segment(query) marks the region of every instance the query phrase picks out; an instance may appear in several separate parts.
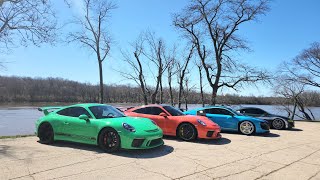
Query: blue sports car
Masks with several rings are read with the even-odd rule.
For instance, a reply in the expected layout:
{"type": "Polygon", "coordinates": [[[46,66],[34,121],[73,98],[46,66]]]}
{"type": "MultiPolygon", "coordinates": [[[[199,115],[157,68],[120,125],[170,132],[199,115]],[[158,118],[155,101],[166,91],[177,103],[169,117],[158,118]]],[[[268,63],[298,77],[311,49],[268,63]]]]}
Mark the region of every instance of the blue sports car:
{"type": "Polygon", "coordinates": [[[269,132],[269,128],[270,128],[267,121],[260,119],[243,115],[239,113],[231,108],[223,106],[211,106],[209,107],[199,108],[192,110],[184,112],[187,115],[199,115],[208,117],[211,120],[216,123],[220,126],[222,130],[227,131],[235,131],[243,133],[241,134],[250,135],[256,133],[265,133],[269,132]]]}

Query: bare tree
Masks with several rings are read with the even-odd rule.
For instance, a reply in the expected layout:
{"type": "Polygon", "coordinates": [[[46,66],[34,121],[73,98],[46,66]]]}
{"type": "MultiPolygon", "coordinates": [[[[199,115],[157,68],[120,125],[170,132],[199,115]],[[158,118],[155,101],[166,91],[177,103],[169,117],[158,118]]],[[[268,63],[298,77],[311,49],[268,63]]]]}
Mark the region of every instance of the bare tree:
{"type": "Polygon", "coordinates": [[[195,62],[196,65],[198,69],[199,75],[199,82],[200,92],[202,107],[206,106],[205,105],[204,97],[203,86],[204,88],[203,83],[203,73],[202,75],[203,67],[201,63],[199,63],[195,62]]]}
{"type": "Polygon", "coordinates": [[[146,89],[147,85],[145,79],[145,77],[143,67],[143,63],[140,57],[142,53],[144,40],[141,34],[140,37],[133,43],[132,47],[134,48],[134,52],[133,53],[134,57],[130,56],[128,53],[122,52],[122,54],[124,58],[124,62],[129,65],[129,67],[133,70],[133,74],[132,72],[127,72],[120,70],[118,71],[123,77],[127,79],[132,80],[140,87],[143,98],[144,104],[146,105],[148,104],[147,91],[146,89]]]}
{"type": "Polygon", "coordinates": [[[315,42],[307,49],[303,50],[299,55],[290,62],[285,62],[283,66],[284,67],[286,67],[280,71],[286,72],[290,74],[292,78],[291,80],[293,81],[297,81],[306,85],[312,86],[315,87],[320,88],[320,84],[319,80],[320,76],[320,44],[319,42],[315,42]]]}
{"type": "Polygon", "coordinates": [[[156,82],[155,88],[151,89],[150,87],[146,88],[150,95],[151,103],[154,103],[153,104],[157,102],[156,99],[160,88],[160,103],[164,102],[163,101],[163,97],[162,80],[164,72],[165,72],[169,65],[171,61],[171,59],[166,59],[165,56],[167,52],[166,53],[166,48],[164,40],[160,38],[155,38],[155,33],[148,31],[150,32],[146,32],[145,36],[148,48],[146,48],[146,50],[142,52],[149,62],[155,66],[157,74],[155,75],[153,74],[153,70],[151,70],[151,72],[155,78],[155,82],[156,82]]]}
{"type": "Polygon", "coordinates": [[[126,53],[122,53],[124,57],[124,61],[130,66],[133,71],[133,73],[130,71],[124,72],[123,70],[119,70],[120,74],[125,78],[133,81],[140,86],[142,94],[144,98],[144,103],[147,104],[148,100],[147,95],[150,96],[151,103],[156,103],[158,95],[160,94],[159,102],[161,103],[165,100],[163,100],[164,93],[162,79],[163,81],[163,75],[172,61],[172,56],[167,54],[168,53],[163,39],[156,37],[154,32],[146,31],[141,34],[138,39],[133,45],[134,49],[134,58],[126,53]],[[152,79],[148,82],[154,82],[154,86],[146,83],[147,79],[152,79]],[[151,76],[153,77],[148,77],[148,75],[151,76]]]}
{"type": "Polygon", "coordinates": [[[167,63],[169,60],[170,64],[169,62],[167,70],[168,82],[169,89],[170,103],[173,107],[174,105],[174,99],[172,83],[172,79],[175,75],[178,72],[175,70],[176,64],[176,50],[177,48],[178,47],[174,46],[171,56],[167,57],[167,63]]]}
{"type": "Polygon", "coordinates": [[[68,42],[73,42],[80,43],[83,47],[88,48],[94,52],[97,58],[99,69],[100,87],[99,100],[100,104],[104,102],[103,65],[102,67],[103,63],[110,51],[111,39],[107,30],[108,24],[108,19],[110,16],[112,10],[116,8],[116,5],[112,1],[98,0],[95,1],[91,0],[83,0],[84,4],[84,12],[83,17],[75,17],[73,23],[79,27],[79,31],[75,31],[68,34],[68,42]]]}
{"type": "Polygon", "coordinates": [[[231,54],[236,51],[249,49],[245,40],[236,34],[241,24],[256,20],[258,16],[266,13],[269,8],[268,5],[268,0],[259,0],[255,1],[249,0],[192,0],[189,6],[187,6],[181,14],[176,14],[173,21],[174,25],[183,32],[186,38],[196,45],[197,52],[204,68],[206,77],[210,86],[212,89],[211,104],[215,104],[217,95],[218,89],[223,87],[234,88],[234,89],[243,82],[255,82],[264,80],[267,76],[266,73],[255,70],[246,71],[246,67],[242,67],[242,74],[239,73],[235,74],[238,70],[238,66],[242,65],[232,58],[231,54]],[[213,55],[209,55],[211,51],[213,55]]]}
{"type": "MultiPolygon", "coordinates": [[[[178,108],[181,108],[181,101],[183,93],[184,84],[186,75],[188,73],[187,69],[190,61],[191,61],[195,46],[193,44],[192,46],[189,50],[189,52],[187,56],[182,58],[183,60],[176,63],[178,75],[178,82],[179,86],[178,95],[178,108]]],[[[188,91],[187,89],[186,91],[188,91]]]]}
{"type": "Polygon", "coordinates": [[[57,25],[55,14],[52,10],[50,0],[0,0],[0,52],[6,52],[19,43],[24,46],[26,46],[31,43],[38,46],[42,43],[54,43],[56,35],[57,25]]]}
{"type": "Polygon", "coordinates": [[[314,117],[312,111],[308,107],[310,100],[307,100],[306,97],[305,90],[306,86],[304,84],[297,82],[292,82],[292,78],[290,76],[286,75],[281,75],[277,77],[277,81],[275,83],[275,87],[274,87],[276,95],[280,95],[285,98],[283,102],[282,100],[280,103],[284,108],[287,112],[291,119],[294,119],[295,115],[303,119],[310,120],[314,120],[314,117]],[[297,112],[297,108],[302,115],[301,117],[297,112]]]}
{"type": "MultiPolygon", "coordinates": [[[[185,77],[183,81],[184,81],[183,96],[185,105],[185,109],[186,111],[188,110],[189,98],[189,97],[191,93],[189,92],[191,92],[195,89],[195,85],[190,86],[190,77],[185,77]]],[[[180,107],[179,108],[180,110],[180,107]]]]}

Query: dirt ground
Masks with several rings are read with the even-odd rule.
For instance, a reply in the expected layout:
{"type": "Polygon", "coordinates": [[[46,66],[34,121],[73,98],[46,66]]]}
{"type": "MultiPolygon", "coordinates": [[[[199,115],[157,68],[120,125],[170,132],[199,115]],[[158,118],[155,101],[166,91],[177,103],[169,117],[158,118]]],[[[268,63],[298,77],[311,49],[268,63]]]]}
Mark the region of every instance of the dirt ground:
{"type": "Polygon", "coordinates": [[[0,179],[87,179],[193,179],[291,179],[320,179],[320,123],[296,122],[296,129],[279,131],[273,130],[267,135],[248,136],[230,133],[222,133],[223,138],[219,140],[202,140],[195,142],[183,142],[171,137],[164,137],[165,145],[159,148],[148,150],[122,150],[114,154],[103,153],[98,147],[65,142],[57,142],[53,145],[44,145],[37,142],[37,137],[31,137],[0,140],[0,179]]]}

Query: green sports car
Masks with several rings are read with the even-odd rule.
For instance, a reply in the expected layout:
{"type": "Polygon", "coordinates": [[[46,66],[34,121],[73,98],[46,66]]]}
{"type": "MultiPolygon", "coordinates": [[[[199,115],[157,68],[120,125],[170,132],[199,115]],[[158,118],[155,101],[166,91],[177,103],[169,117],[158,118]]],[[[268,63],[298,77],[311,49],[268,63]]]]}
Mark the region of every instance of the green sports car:
{"type": "Polygon", "coordinates": [[[38,110],[43,111],[45,115],[36,122],[36,131],[41,143],[46,144],[52,143],[56,140],[70,141],[89,144],[98,145],[106,152],[114,152],[120,148],[129,149],[144,149],[157,147],[163,145],[164,143],[162,139],[163,133],[161,129],[152,121],[146,118],[138,118],[128,117],[112,106],[100,104],[79,104],[63,107],[47,107],[39,108],[38,110]]]}

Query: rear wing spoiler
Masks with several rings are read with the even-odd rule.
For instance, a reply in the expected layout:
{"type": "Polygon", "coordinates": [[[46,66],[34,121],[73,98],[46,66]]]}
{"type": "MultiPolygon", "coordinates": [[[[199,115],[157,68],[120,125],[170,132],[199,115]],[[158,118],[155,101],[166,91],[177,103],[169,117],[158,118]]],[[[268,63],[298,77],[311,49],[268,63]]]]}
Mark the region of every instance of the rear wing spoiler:
{"type": "Polygon", "coordinates": [[[56,110],[63,108],[61,107],[51,106],[53,107],[39,107],[38,110],[42,112],[44,112],[45,115],[47,115],[53,111],[56,110]]]}

